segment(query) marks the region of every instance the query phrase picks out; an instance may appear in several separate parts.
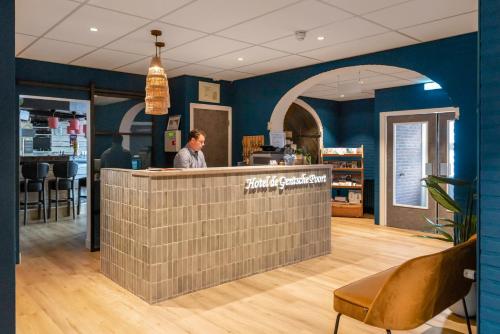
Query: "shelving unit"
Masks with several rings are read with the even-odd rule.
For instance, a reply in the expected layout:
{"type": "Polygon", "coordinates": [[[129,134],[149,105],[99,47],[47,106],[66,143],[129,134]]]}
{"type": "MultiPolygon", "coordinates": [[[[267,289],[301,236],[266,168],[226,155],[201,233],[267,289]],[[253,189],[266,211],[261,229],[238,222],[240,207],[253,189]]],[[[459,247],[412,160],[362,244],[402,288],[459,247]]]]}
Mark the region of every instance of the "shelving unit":
{"type": "Polygon", "coordinates": [[[332,164],[332,190],[336,193],[332,199],[332,216],[347,217],[363,217],[364,167],[364,153],[363,146],[355,148],[324,148],[321,156],[323,164],[332,164]],[[347,201],[335,201],[335,197],[340,198],[344,197],[347,201]]]}

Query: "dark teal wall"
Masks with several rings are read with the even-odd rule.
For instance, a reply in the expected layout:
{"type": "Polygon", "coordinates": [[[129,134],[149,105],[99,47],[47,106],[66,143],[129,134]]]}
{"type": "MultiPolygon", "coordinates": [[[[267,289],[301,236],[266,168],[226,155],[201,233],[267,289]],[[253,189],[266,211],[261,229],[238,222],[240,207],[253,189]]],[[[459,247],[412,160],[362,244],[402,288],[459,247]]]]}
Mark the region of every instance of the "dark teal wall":
{"type": "Polygon", "coordinates": [[[375,167],[377,151],[375,145],[375,134],[373,125],[375,121],[374,112],[374,99],[365,99],[363,100],[358,100],[342,102],[340,104],[339,120],[340,130],[339,134],[340,142],[340,147],[355,147],[364,146],[364,156],[365,178],[373,180],[375,176],[375,167]]]}
{"type": "Polygon", "coordinates": [[[300,99],[307,103],[315,110],[319,117],[322,123],[323,127],[323,143],[324,147],[335,147],[339,146],[339,121],[338,117],[339,111],[339,103],[335,101],[322,99],[312,98],[301,96],[300,99]]]}
{"type": "MultiPolygon", "coordinates": [[[[190,103],[214,104],[215,103],[202,102],[198,100],[198,81],[211,82],[215,82],[207,78],[188,76],[181,76],[169,80],[171,99],[171,107],[169,110],[169,115],[181,115],[180,131],[182,129],[182,145],[186,144],[189,131],[190,117],[190,103]]],[[[220,103],[216,105],[232,106],[232,83],[225,81],[219,81],[220,87],[220,103]]],[[[156,128],[157,140],[155,143],[156,147],[163,147],[163,133],[166,129],[168,120],[168,116],[162,116],[157,118],[159,121],[156,128]]],[[[161,162],[158,166],[167,167],[172,167],[175,153],[162,153],[159,158],[161,162]]]]}
{"type": "MultiPolygon", "coordinates": [[[[474,178],[476,174],[476,163],[469,158],[476,155],[477,149],[475,143],[476,129],[477,77],[476,73],[477,55],[477,34],[473,33],[431,42],[335,61],[310,66],[241,80],[234,82],[233,125],[233,139],[235,143],[240,142],[243,135],[264,134],[268,133],[267,126],[274,108],[282,96],[299,83],[315,75],[331,70],[348,66],[375,64],[395,66],[412,70],[420,73],[439,83],[448,95],[452,105],[460,108],[460,119],[456,124],[456,143],[460,150],[456,157],[457,162],[456,171],[457,177],[468,179],[474,178]]],[[[241,145],[233,145],[233,157],[241,157],[241,145]]],[[[375,170],[375,194],[379,192],[377,179],[375,170]]],[[[374,125],[374,132],[378,134],[378,118],[374,125]]],[[[406,103],[400,107],[408,108],[411,103],[406,103]]],[[[420,107],[421,103],[413,101],[414,105],[420,107]]]]}
{"type": "Polygon", "coordinates": [[[0,173],[0,183],[2,187],[0,194],[0,313],[0,332],[8,334],[15,333],[15,271],[16,253],[15,248],[16,232],[15,225],[17,213],[16,189],[18,191],[18,181],[15,177],[17,169],[16,151],[17,147],[17,119],[15,91],[15,71],[14,10],[14,0],[2,0],[0,4],[0,21],[2,25],[0,32],[0,43],[1,47],[0,58],[0,113],[2,121],[2,131],[0,131],[0,153],[2,157],[2,173],[0,173]]]}
{"type": "Polygon", "coordinates": [[[480,173],[479,191],[480,205],[479,243],[480,253],[479,264],[479,329],[481,333],[500,333],[500,190],[500,60],[500,2],[496,0],[481,0],[479,24],[480,32],[480,64],[479,68],[480,82],[480,123],[479,169],[480,173]]]}

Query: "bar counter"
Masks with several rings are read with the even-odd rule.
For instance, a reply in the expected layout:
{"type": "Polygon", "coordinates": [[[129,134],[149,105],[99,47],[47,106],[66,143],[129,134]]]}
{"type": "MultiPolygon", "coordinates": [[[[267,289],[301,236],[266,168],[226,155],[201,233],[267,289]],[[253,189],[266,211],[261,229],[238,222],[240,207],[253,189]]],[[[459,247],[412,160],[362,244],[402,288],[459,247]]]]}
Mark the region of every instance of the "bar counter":
{"type": "Polygon", "coordinates": [[[147,170],[101,169],[101,270],[103,274],[149,303],[154,303],[194,291],[330,253],[331,247],[330,209],[331,177],[331,167],[323,165],[306,165],[302,166],[268,166],[191,169],[177,169],[161,171],[147,170]]]}

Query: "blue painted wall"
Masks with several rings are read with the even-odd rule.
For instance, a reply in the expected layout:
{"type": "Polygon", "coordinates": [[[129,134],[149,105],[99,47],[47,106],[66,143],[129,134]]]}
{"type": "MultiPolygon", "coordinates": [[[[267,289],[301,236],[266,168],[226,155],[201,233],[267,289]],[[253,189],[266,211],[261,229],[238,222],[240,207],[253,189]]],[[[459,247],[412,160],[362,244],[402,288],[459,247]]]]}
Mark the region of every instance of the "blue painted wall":
{"type": "MultiPolygon", "coordinates": [[[[233,142],[240,142],[242,135],[267,134],[266,126],[270,119],[273,109],[283,95],[296,85],[305,80],[320,73],[342,67],[369,64],[377,64],[402,67],[422,73],[440,84],[451,99],[454,106],[458,106],[461,111],[461,120],[456,124],[457,138],[457,145],[465,147],[457,156],[458,165],[457,176],[471,179],[475,174],[475,162],[470,162],[470,156],[476,156],[476,147],[470,144],[470,138],[476,134],[475,116],[477,80],[476,76],[477,48],[476,40],[477,34],[473,33],[446,39],[340,60],[241,80],[234,82],[233,125],[233,142]]],[[[241,145],[233,145],[233,158],[238,159],[241,155],[241,145]]]]}
{"type": "Polygon", "coordinates": [[[340,124],[339,117],[339,103],[335,101],[322,99],[313,98],[301,96],[300,99],[307,103],[314,109],[318,115],[322,123],[323,127],[323,143],[324,147],[335,147],[340,146],[339,141],[339,128],[340,124]]]}
{"type": "Polygon", "coordinates": [[[0,131],[0,153],[2,157],[2,173],[0,173],[0,183],[2,187],[0,194],[0,315],[0,333],[15,333],[15,266],[16,254],[15,250],[16,230],[17,203],[15,194],[18,189],[18,182],[15,176],[18,168],[16,158],[17,142],[16,137],[18,125],[16,109],[15,94],[15,68],[14,15],[14,0],[0,1],[0,22],[2,22],[2,29],[0,29],[0,43],[1,47],[0,58],[0,113],[2,121],[2,131],[0,131]]]}
{"type": "Polygon", "coordinates": [[[480,131],[479,162],[480,180],[479,184],[480,214],[479,247],[480,251],[479,284],[479,329],[481,333],[500,333],[500,267],[500,145],[500,19],[500,2],[496,0],[481,0],[480,5],[480,17],[479,21],[480,35],[480,64],[479,68],[480,84],[480,108],[479,121],[480,131]]]}
{"type": "Polygon", "coordinates": [[[340,127],[339,129],[340,147],[358,147],[364,144],[364,156],[365,178],[373,180],[375,176],[375,167],[377,151],[375,145],[375,140],[376,134],[373,125],[375,121],[374,112],[374,99],[365,99],[361,100],[348,101],[340,103],[339,122],[340,127]]]}

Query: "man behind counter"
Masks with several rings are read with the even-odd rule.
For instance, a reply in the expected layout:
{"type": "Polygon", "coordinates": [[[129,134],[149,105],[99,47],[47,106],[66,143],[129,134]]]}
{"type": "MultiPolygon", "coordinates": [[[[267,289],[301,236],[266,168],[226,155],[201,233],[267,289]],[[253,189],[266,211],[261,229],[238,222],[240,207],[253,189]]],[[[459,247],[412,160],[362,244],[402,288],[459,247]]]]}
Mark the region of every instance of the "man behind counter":
{"type": "Polygon", "coordinates": [[[204,131],[196,129],[189,132],[188,138],[188,142],[185,147],[180,150],[176,155],[174,159],[174,168],[205,168],[207,167],[203,153],[201,150],[205,144],[205,139],[206,135],[204,131]]]}

